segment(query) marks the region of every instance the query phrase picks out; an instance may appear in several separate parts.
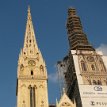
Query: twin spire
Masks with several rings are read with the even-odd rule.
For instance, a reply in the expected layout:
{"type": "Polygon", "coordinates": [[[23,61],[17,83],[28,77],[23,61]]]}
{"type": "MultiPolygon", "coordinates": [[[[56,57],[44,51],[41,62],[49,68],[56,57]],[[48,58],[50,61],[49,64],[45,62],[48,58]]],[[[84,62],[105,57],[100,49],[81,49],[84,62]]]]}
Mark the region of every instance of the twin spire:
{"type": "Polygon", "coordinates": [[[33,26],[31,14],[30,9],[30,7],[28,7],[28,13],[26,27],[25,35],[24,42],[23,52],[25,56],[26,55],[31,56],[37,54],[39,49],[38,48],[36,40],[33,26]]]}

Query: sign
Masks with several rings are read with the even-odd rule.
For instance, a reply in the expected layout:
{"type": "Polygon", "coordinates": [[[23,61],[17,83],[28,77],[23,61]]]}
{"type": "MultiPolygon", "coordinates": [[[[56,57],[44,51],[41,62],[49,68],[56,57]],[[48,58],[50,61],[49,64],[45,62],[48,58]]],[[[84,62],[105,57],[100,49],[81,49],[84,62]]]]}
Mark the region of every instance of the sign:
{"type": "Polygon", "coordinates": [[[79,89],[82,103],[82,107],[107,107],[107,86],[92,85],[79,85],[79,89]]]}

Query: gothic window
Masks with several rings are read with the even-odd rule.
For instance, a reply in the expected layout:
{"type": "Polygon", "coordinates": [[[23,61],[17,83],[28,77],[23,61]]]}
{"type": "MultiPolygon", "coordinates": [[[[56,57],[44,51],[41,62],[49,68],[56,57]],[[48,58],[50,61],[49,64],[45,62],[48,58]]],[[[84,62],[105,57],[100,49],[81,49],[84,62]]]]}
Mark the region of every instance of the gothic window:
{"type": "Polygon", "coordinates": [[[97,85],[97,83],[94,79],[93,81],[93,85],[97,85]]]}
{"type": "Polygon", "coordinates": [[[42,65],[40,67],[40,71],[44,72],[44,69],[42,65]]]}
{"type": "Polygon", "coordinates": [[[81,66],[83,71],[87,71],[86,65],[84,61],[81,61],[81,66]]]}
{"type": "Polygon", "coordinates": [[[31,55],[33,52],[31,49],[30,51],[31,55]]]}
{"type": "Polygon", "coordinates": [[[30,107],[35,107],[35,87],[30,87],[30,107]]]}
{"type": "Polygon", "coordinates": [[[31,40],[28,41],[31,43],[31,40]]]}
{"type": "Polygon", "coordinates": [[[95,71],[95,67],[92,63],[91,67],[93,71],[95,71]]]}
{"type": "Polygon", "coordinates": [[[33,70],[31,70],[31,75],[33,75],[33,70]]]}
{"type": "Polygon", "coordinates": [[[99,80],[97,81],[98,85],[102,85],[101,81],[99,80]]]}

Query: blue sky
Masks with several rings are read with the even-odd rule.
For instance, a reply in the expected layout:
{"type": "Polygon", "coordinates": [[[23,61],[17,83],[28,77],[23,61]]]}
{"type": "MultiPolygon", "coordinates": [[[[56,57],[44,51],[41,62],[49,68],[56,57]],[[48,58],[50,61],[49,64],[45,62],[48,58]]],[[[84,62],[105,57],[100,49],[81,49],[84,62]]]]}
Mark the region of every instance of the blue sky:
{"type": "MultiPolygon", "coordinates": [[[[38,44],[38,45],[42,53],[47,65],[48,73],[50,76],[54,75],[55,77],[56,68],[55,66],[57,61],[62,59],[68,52],[69,48],[67,35],[66,26],[67,14],[67,10],[69,7],[73,7],[77,9],[77,12],[81,19],[84,30],[84,31],[87,35],[89,40],[94,47],[96,48],[103,49],[103,50],[106,54],[107,52],[105,49],[107,48],[107,0],[53,0],[4,0],[0,0],[0,107],[15,107],[16,103],[16,87],[17,65],[18,57],[20,50],[23,46],[24,35],[26,23],[27,15],[27,8],[29,4],[31,8],[32,19],[38,44]]],[[[59,99],[59,90],[57,81],[50,78],[48,82],[49,94],[49,102],[51,103],[55,103],[55,99],[58,97],[59,99]]]]}

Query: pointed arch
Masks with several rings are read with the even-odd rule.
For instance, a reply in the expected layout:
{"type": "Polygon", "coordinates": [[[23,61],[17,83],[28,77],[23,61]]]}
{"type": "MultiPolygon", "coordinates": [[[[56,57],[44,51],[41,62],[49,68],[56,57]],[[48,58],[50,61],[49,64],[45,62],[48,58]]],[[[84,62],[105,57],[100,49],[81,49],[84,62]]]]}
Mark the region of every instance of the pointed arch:
{"type": "Polygon", "coordinates": [[[82,60],[81,62],[81,66],[83,71],[87,71],[86,63],[82,60]]]}
{"type": "Polygon", "coordinates": [[[40,71],[43,72],[44,72],[44,69],[43,65],[40,65],[40,71]]]}
{"type": "Polygon", "coordinates": [[[35,92],[35,87],[33,87],[30,85],[29,87],[30,91],[29,89],[30,93],[30,107],[36,107],[35,104],[35,98],[36,100],[35,92]]]}
{"type": "Polygon", "coordinates": [[[94,72],[95,70],[95,65],[93,64],[92,63],[91,68],[94,72]]]}
{"type": "Polygon", "coordinates": [[[102,84],[101,80],[98,80],[97,83],[98,85],[102,85],[102,84]]]}
{"type": "Polygon", "coordinates": [[[94,79],[93,81],[93,85],[97,85],[97,83],[94,79]]]}

